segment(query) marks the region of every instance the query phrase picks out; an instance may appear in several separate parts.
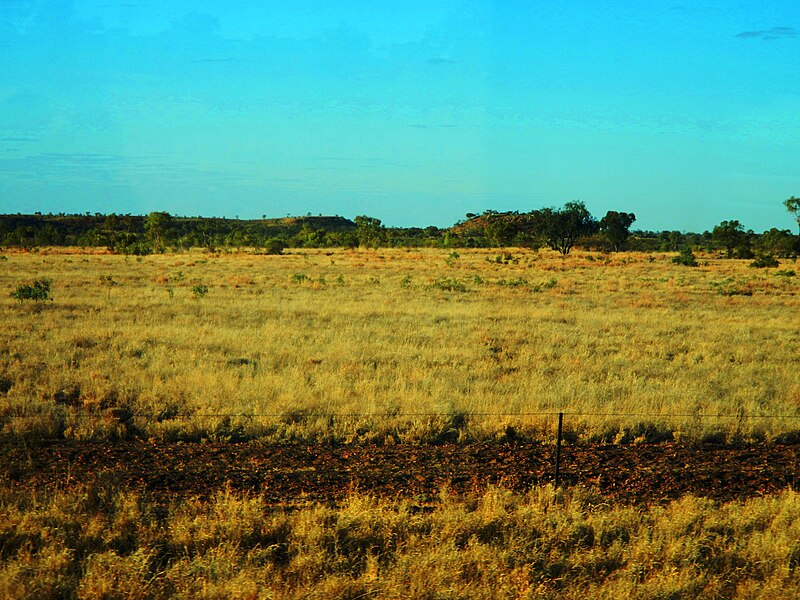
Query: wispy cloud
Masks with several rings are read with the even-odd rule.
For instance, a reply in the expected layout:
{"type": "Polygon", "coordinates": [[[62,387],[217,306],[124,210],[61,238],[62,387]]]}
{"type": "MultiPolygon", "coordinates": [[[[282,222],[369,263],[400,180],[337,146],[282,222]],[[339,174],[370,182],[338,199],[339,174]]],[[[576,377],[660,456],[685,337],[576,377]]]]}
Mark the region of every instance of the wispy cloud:
{"type": "Polygon", "coordinates": [[[752,39],[773,40],[791,38],[796,38],[800,35],[794,27],[772,27],[771,29],[763,30],[744,31],[737,34],[735,37],[745,39],[752,39]]]}
{"type": "Polygon", "coordinates": [[[93,153],[47,152],[36,155],[16,158],[0,158],[0,180],[48,180],[53,183],[66,182],[93,183],[102,182],[118,184],[152,180],[192,186],[213,184],[242,185],[252,181],[252,176],[240,171],[213,170],[198,164],[171,161],[167,157],[158,155],[146,156],[127,156],[115,154],[93,153]]]}
{"type": "Polygon", "coordinates": [[[431,65],[446,65],[455,64],[459,61],[453,59],[441,57],[437,57],[435,58],[429,58],[426,62],[431,65]]]}

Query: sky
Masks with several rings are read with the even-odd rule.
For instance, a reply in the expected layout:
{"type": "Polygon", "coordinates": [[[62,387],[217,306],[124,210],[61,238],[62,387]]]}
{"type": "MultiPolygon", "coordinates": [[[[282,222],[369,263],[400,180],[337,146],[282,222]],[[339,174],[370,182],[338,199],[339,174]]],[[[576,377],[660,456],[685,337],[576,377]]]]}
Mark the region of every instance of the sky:
{"type": "Polygon", "coordinates": [[[0,213],[146,213],[160,209],[173,214],[254,218],[312,214],[377,217],[389,226],[448,226],[484,209],[526,211],[581,199],[598,219],[609,209],[636,213],[635,229],[702,231],[731,218],[756,231],[797,227],[782,202],[800,194],[800,3],[796,0],[660,0],[402,1],[337,0],[331,1],[87,0],[0,0],[0,213]]]}

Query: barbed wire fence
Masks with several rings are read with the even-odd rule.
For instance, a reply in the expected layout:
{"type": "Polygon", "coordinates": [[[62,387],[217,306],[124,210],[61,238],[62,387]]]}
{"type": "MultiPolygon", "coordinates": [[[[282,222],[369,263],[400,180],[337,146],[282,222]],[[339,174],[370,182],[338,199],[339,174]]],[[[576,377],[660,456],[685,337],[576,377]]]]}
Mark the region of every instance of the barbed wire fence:
{"type": "MultiPolygon", "coordinates": [[[[560,485],[562,448],[565,438],[565,424],[582,418],[618,420],[623,418],[628,423],[617,423],[620,433],[629,428],[658,424],[666,425],[669,421],[689,419],[695,422],[702,420],[712,420],[716,422],[737,421],[737,433],[745,420],[800,422],[800,414],[747,414],[741,409],[734,413],[721,413],[681,412],[671,413],[637,412],[544,411],[510,412],[497,411],[485,412],[461,411],[457,410],[404,412],[400,411],[373,412],[338,412],[298,408],[293,410],[254,412],[221,412],[135,411],[124,408],[113,408],[102,410],[85,410],[78,406],[60,406],[69,410],[69,418],[73,422],[88,419],[111,419],[128,427],[137,419],[151,423],[168,421],[217,420],[219,425],[230,427],[233,419],[249,422],[261,419],[288,426],[305,424],[315,421],[329,431],[337,427],[346,429],[350,420],[355,422],[372,419],[382,419],[398,421],[418,419],[438,419],[440,424],[450,424],[464,430],[470,419],[502,418],[520,422],[533,418],[545,421],[540,429],[543,439],[538,441],[547,443],[547,437],[555,444],[553,471],[555,485],[560,485]]],[[[800,425],[786,433],[786,443],[800,444],[800,425]]],[[[23,411],[16,417],[23,418],[32,415],[23,411]]],[[[637,440],[635,435],[626,438],[629,442],[637,440]]],[[[566,441],[576,441],[576,436],[570,436],[566,441]]],[[[213,438],[215,432],[209,431],[213,438]]],[[[257,435],[249,439],[258,439],[257,435]]]]}

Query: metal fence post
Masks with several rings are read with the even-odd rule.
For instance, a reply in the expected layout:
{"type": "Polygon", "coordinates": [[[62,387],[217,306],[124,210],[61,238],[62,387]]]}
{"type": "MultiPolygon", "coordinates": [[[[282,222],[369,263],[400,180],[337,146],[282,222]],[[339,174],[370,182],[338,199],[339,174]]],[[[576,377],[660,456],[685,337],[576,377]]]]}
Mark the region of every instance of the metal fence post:
{"type": "Polygon", "coordinates": [[[562,439],[563,423],[563,412],[559,412],[558,417],[557,444],[556,448],[555,471],[555,486],[558,487],[560,480],[560,459],[562,439]]]}

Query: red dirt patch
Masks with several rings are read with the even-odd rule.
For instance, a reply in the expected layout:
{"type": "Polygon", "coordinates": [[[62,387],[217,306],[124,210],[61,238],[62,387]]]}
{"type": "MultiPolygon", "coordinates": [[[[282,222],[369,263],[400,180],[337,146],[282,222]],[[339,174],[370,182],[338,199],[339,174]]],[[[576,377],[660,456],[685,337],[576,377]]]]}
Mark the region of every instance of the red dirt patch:
{"type": "MultiPolygon", "coordinates": [[[[522,492],[534,485],[553,481],[555,447],[549,445],[484,443],[459,445],[325,446],[200,443],[171,443],[129,442],[103,443],[59,441],[26,448],[4,446],[2,475],[20,487],[65,486],[94,479],[99,473],[106,473],[121,485],[157,495],[207,495],[222,487],[262,494],[266,501],[277,504],[310,501],[335,501],[354,491],[388,497],[434,498],[443,488],[456,494],[479,493],[491,484],[522,492]]],[[[694,446],[666,443],[649,445],[582,445],[562,447],[562,483],[596,488],[607,500],[628,503],[664,502],[688,493],[724,501],[775,493],[796,485],[800,447],[768,444],[736,447],[694,446]]]]}

